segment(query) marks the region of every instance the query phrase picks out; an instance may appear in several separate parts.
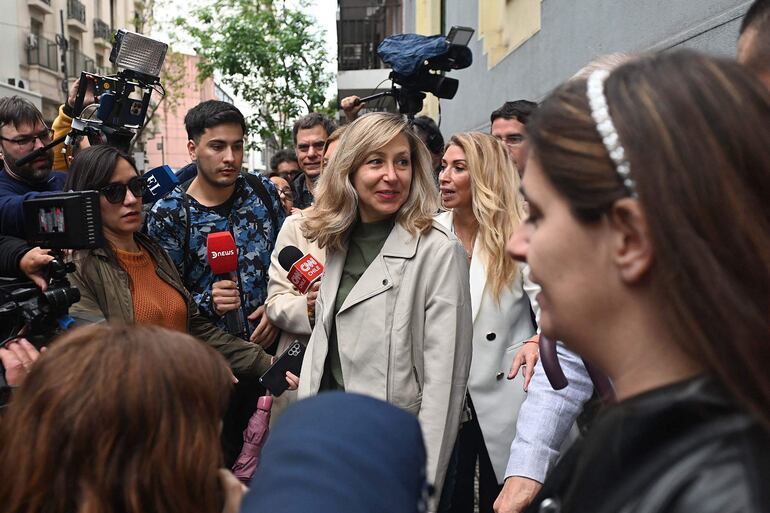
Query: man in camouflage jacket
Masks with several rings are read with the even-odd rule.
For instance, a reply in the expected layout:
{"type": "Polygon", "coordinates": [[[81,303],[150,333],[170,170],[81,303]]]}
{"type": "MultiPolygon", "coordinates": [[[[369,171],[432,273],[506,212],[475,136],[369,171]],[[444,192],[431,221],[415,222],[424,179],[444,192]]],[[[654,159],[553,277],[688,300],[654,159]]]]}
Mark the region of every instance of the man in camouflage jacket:
{"type": "MultiPolygon", "coordinates": [[[[155,203],[147,217],[147,231],[169,254],[202,313],[220,328],[226,330],[225,313],[240,308],[249,328],[245,337],[267,348],[277,338],[280,331],[271,324],[264,311],[270,258],[284,215],[276,189],[270,181],[263,177],[241,173],[246,124],[239,110],[228,103],[212,100],[200,104],[189,111],[185,118],[190,156],[197,166],[197,174],[194,178],[155,203]],[[237,276],[232,280],[217,280],[209,266],[207,254],[207,238],[209,233],[228,231],[232,233],[238,252],[237,276]]],[[[264,393],[256,380],[242,379],[236,386],[224,418],[222,438],[226,466],[231,466],[241,450],[243,431],[256,407],[258,395],[264,393]]]]}
{"type": "MultiPolygon", "coordinates": [[[[179,187],[157,202],[148,216],[148,233],[160,243],[172,258],[202,313],[222,329],[226,329],[224,318],[215,313],[212,301],[212,286],[215,278],[209,265],[206,251],[208,234],[227,230],[233,234],[238,250],[238,279],[240,284],[241,302],[244,318],[258,309],[266,300],[267,272],[279,227],[273,225],[266,209],[243,175],[236,179],[236,190],[230,215],[223,216],[214,208],[209,208],[201,204],[179,187]],[[184,244],[188,222],[190,235],[187,248],[184,244]],[[190,218],[186,219],[185,200],[189,205],[190,218]]],[[[249,335],[258,327],[256,321],[249,321],[249,335]]],[[[282,208],[274,207],[280,214],[281,222],[283,217],[282,208]]],[[[264,182],[269,182],[262,177],[256,177],[264,182]]]]}
{"type": "Polygon", "coordinates": [[[240,115],[236,108],[224,102],[211,101],[200,104],[189,112],[185,121],[193,148],[191,155],[198,165],[198,173],[191,183],[178,187],[154,205],[147,219],[148,234],[157,240],[170,255],[202,313],[222,329],[226,329],[223,311],[214,304],[212,290],[216,279],[209,266],[206,248],[208,234],[229,230],[233,235],[238,252],[237,282],[240,295],[240,305],[244,318],[249,317],[249,336],[257,328],[259,319],[255,319],[253,315],[265,302],[270,258],[284,215],[275,187],[264,177],[250,176],[248,180],[240,171],[243,148],[243,133],[238,123],[227,120],[226,115],[240,115]],[[220,149],[227,145],[223,134],[216,133],[221,127],[234,128],[236,149],[220,149]],[[272,215],[254,188],[256,179],[270,193],[272,215]],[[212,146],[217,154],[230,154],[212,164],[204,153],[208,152],[212,146]],[[200,136],[194,133],[198,127],[191,125],[204,125],[200,136]],[[210,198],[220,192],[221,203],[210,198]],[[216,194],[205,194],[206,185],[216,194]],[[210,125],[219,118],[226,118],[215,125],[210,125]],[[278,224],[273,222],[272,216],[277,218],[278,224]]]}

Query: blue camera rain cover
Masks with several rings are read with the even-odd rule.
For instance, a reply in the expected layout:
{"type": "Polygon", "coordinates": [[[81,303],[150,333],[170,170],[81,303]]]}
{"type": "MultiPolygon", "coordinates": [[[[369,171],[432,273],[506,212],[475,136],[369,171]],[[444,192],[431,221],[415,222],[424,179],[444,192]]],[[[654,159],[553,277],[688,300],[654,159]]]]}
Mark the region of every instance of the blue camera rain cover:
{"type": "Polygon", "coordinates": [[[426,36],[415,34],[398,34],[386,38],[379,44],[377,52],[381,59],[397,73],[408,76],[416,72],[425,60],[444,55],[448,50],[450,45],[445,35],[426,36]]]}

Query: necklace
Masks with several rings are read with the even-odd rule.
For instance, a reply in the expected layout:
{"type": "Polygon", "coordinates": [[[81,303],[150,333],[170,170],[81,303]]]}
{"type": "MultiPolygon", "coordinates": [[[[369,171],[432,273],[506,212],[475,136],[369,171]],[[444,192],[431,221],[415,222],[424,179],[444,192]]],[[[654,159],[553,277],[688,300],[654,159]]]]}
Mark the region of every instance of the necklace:
{"type": "Polygon", "coordinates": [[[477,230],[473,232],[470,238],[470,241],[467,241],[465,237],[456,230],[454,223],[452,223],[452,233],[456,235],[460,241],[466,254],[469,263],[472,259],[472,255],[477,233],[477,230]]]}

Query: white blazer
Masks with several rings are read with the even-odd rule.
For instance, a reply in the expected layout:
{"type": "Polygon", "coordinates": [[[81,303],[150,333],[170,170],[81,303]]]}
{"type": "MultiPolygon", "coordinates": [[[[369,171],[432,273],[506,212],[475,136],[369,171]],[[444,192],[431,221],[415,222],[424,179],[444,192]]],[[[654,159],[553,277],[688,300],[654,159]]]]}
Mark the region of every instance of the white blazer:
{"type": "MultiPolygon", "coordinates": [[[[535,335],[530,308],[539,319],[539,307],[534,299],[540,288],[529,280],[529,267],[521,263],[515,279],[503,292],[498,304],[486,288],[486,268],[479,243],[474,246],[470,269],[470,286],[473,326],[471,369],[468,380],[468,388],[497,480],[501,485],[504,480],[511,444],[515,436],[519,409],[525,398],[521,373],[513,380],[506,379],[514,357],[525,341],[535,335]]],[[[435,220],[453,232],[453,212],[443,212],[436,216],[435,220]]]]}

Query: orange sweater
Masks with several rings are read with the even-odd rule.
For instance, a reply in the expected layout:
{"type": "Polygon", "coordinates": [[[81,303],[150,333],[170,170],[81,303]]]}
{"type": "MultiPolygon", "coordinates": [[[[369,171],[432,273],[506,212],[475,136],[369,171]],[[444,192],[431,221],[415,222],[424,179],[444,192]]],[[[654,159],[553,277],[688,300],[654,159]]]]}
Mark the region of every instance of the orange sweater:
{"type": "Polygon", "coordinates": [[[134,315],[134,321],[138,324],[149,324],[161,326],[183,332],[187,332],[187,326],[188,308],[184,297],[173,287],[158,276],[156,272],[156,264],[146,250],[142,248],[139,253],[129,252],[115,249],[116,255],[123,268],[129,273],[134,315]]]}

